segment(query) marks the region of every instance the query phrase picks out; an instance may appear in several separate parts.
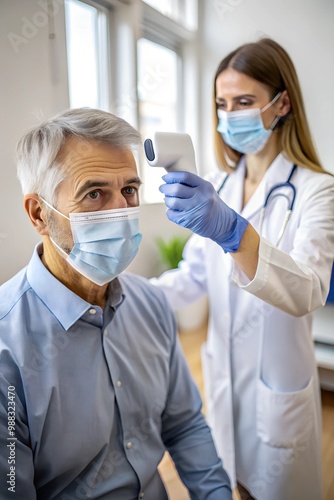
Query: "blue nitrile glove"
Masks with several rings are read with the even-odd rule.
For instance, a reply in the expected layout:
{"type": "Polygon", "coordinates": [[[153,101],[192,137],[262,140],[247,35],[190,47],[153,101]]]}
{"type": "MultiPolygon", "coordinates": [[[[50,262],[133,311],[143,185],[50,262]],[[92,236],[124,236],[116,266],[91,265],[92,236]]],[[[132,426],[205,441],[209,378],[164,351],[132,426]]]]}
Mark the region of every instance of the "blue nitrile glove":
{"type": "Polygon", "coordinates": [[[190,172],[173,171],[166,174],[161,178],[167,183],[160,186],[160,190],[165,196],[165,203],[168,208],[167,213],[167,217],[173,222],[181,226],[188,228],[198,235],[209,238],[222,247],[225,252],[234,252],[238,250],[240,242],[249,222],[243,218],[221,200],[215,190],[211,183],[190,172]]]}

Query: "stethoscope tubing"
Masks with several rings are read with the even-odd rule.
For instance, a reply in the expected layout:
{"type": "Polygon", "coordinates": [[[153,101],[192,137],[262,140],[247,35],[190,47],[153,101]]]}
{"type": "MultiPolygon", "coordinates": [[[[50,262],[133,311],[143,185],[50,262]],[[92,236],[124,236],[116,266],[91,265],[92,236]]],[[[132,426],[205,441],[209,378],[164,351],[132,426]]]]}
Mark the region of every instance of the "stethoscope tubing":
{"type": "MultiPolygon", "coordinates": [[[[288,201],[288,208],[284,218],[284,220],[277,239],[276,245],[277,247],[281,240],[291,216],[293,210],[296,197],[296,190],[295,186],[291,183],[291,179],[297,169],[297,165],[293,164],[292,168],[286,181],[275,185],[270,189],[267,195],[263,206],[261,210],[259,228],[259,233],[262,233],[263,224],[266,210],[268,203],[270,199],[276,196],[284,196],[288,201]],[[291,200],[286,194],[282,193],[274,193],[279,189],[289,187],[292,191],[292,196],[291,200]]],[[[229,174],[227,174],[217,191],[218,196],[226,184],[229,177],[229,174]]]]}

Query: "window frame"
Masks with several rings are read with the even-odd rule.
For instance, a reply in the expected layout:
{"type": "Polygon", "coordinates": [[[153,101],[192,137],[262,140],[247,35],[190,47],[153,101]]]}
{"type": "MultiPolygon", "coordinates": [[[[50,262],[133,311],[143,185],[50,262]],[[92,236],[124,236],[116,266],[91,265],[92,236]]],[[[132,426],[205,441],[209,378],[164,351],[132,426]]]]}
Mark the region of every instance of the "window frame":
{"type": "MultiPolygon", "coordinates": [[[[95,41],[95,50],[97,62],[97,71],[98,85],[97,89],[98,93],[98,105],[99,109],[108,110],[110,109],[111,82],[110,67],[110,55],[109,51],[110,43],[110,10],[102,3],[92,0],[75,0],[81,3],[89,6],[95,8],[98,12],[96,31],[98,36],[95,41]],[[101,13],[105,18],[105,23],[102,19],[101,13]],[[104,45],[103,41],[107,42],[104,45]]],[[[65,14],[66,32],[67,34],[66,3],[71,0],[65,0],[65,14]]],[[[67,69],[69,67],[68,54],[68,48],[66,47],[67,69]]],[[[70,85],[69,74],[68,76],[68,83],[69,101],[70,99],[70,85]]],[[[67,47],[67,39],[66,41],[66,46],[67,47]]]]}
{"type": "MultiPolygon", "coordinates": [[[[137,43],[140,38],[145,38],[176,52],[178,58],[177,107],[177,131],[189,133],[193,139],[196,152],[199,143],[198,122],[200,105],[199,96],[199,77],[197,16],[198,10],[198,0],[179,0],[180,14],[184,15],[189,14],[189,27],[184,26],[173,18],[163,14],[141,0],[126,1],[122,0],[79,0],[85,3],[105,12],[107,16],[107,42],[106,55],[108,62],[105,69],[104,76],[100,74],[102,85],[102,80],[106,81],[108,97],[106,109],[126,120],[138,130],[140,123],[137,72],[138,62],[137,43]]],[[[141,174],[144,167],[138,160],[138,168],[141,174]]],[[[151,203],[143,198],[142,204],[151,203]]]]}
{"type": "MultiPolygon", "coordinates": [[[[184,123],[181,102],[182,102],[183,86],[184,82],[182,54],[181,48],[178,44],[174,44],[172,39],[169,44],[164,38],[159,40],[159,36],[155,36],[148,30],[144,29],[141,36],[138,40],[142,38],[166,48],[176,53],[177,59],[177,93],[176,108],[177,112],[176,119],[176,127],[178,132],[182,131],[184,127],[184,123]]],[[[141,121],[138,113],[138,126],[140,130],[141,121]]],[[[138,111],[139,113],[139,97],[138,95],[138,111]]]]}
{"type": "MultiPolygon", "coordinates": [[[[193,139],[196,153],[196,144],[198,144],[198,113],[194,113],[193,105],[186,89],[191,85],[192,87],[194,99],[198,104],[197,109],[199,109],[199,87],[194,84],[194,75],[199,76],[197,52],[197,29],[191,30],[182,25],[172,18],[164,14],[142,1],[141,37],[147,38],[149,40],[177,52],[178,60],[177,105],[177,131],[182,132],[188,132],[193,139]]],[[[187,7],[189,10],[189,0],[180,0],[185,13],[187,7]]],[[[148,166],[139,164],[139,170],[149,168],[148,166]]],[[[192,3],[192,8],[196,3],[196,15],[197,13],[197,3],[196,0],[192,3]]],[[[152,203],[144,198],[142,203],[152,203]]],[[[196,18],[196,24],[198,16],[193,14],[193,19],[196,18]]],[[[138,126],[140,122],[138,116],[138,126]]]]}

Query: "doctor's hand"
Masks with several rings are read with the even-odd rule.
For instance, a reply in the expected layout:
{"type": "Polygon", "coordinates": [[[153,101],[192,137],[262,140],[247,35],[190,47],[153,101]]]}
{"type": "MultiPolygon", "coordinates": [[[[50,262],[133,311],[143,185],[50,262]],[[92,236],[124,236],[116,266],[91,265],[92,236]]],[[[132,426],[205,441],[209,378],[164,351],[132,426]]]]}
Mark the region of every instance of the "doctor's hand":
{"type": "Polygon", "coordinates": [[[165,203],[168,208],[167,213],[167,217],[173,222],[192,231],[197,234],[211,239],[221,246],[225,252],[234,252],[238,250],[243,235],[247,227],[248,222],[222,201],[219,197],[211,183],[190,172],[184,172],[177,171],[168,173],[161,178],[166,182],[160,187],[160,191],[165,195],[165,203]]]}

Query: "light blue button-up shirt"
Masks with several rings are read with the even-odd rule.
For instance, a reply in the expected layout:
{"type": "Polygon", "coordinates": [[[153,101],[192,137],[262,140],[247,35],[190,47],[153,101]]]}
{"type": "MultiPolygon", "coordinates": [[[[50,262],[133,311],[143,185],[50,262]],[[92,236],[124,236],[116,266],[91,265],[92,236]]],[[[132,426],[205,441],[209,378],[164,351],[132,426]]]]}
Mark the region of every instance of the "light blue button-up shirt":
{"type": "Polygon", "coordinates": [[[162,293],[141,277],[124,273],[110,284],[107,304],[104,310],[83,300],[51,275],[40,260],[42,246],[38,245],[28,266],[0,288],[0,498],[22,500],[69,500],[88,499],[131,500],[139,498],[162,500],[168,497],[156,468],[168,448],[182,479],[188,488],[192,499],[224,500],[232,498],[229,481],[214,448],[210,432],[201,413],[201,400],[177,341],[175,321],[162,293]]]}

